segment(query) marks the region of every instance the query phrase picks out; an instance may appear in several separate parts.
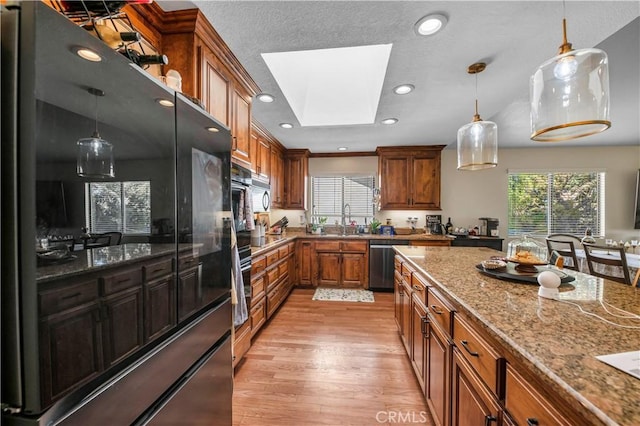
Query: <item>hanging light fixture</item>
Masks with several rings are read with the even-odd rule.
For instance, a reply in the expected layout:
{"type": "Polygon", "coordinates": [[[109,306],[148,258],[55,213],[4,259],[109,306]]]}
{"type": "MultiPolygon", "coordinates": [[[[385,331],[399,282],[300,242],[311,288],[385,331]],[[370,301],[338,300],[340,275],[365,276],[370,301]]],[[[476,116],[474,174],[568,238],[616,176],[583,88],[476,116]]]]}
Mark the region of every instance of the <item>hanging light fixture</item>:
{"type": "Polygon", "coordinates": [[[111,178],[115,177],[114,169],[113,150],[113,145],[109,142],[101,138],[98,132],[98,97],[105,95],[101,89],[89,88],[88,92],[95,96],[95,130],[91,138],[82,138],[77,141],[77,172],[78,176],[89,178],[111,178]]]}
{"type": "Polygon", "coordinates": [[[475,112],[473,121],[463,126],[458,130],[457,139],[458,170],[477,170],[489,168],[497,166],[497,127],[496,123],[489,121],[483,121],[478,114],[477,85],[477,74],[483,71],[486,67],[486,63],[479,62],[469,66],[467,70],[469,74],[475,74],[476,78],[476,89],[475,112]]]}
{"type": "Polygon", "coordinates": [[[593,48],[574,50],[567,39],[566,19],[563,15],[563,43],[559,48],[558,55],[543,63],[530,78],[531,124],[531,140],[547,142],[570,140],[601,132],[612,126],[609,117],[609,86],[607,54],[602,50],[593,48]]]}

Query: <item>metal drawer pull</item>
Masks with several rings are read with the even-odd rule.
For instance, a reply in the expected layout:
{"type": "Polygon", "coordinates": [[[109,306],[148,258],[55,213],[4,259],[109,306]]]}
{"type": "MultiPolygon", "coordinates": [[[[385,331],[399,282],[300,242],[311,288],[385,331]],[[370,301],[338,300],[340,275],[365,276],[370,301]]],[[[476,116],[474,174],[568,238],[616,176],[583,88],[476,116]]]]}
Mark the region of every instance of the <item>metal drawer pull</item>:
{"type": "Polygon", "coordinates": [[[119,284],[124,283],[131,280],[131,278],[125,278],[117,280],[118,285],[119,284]]]}
{"type": "Polygon", "coordinates": [[[79,296],[83,293],[79,292],[75,292],[77,293],[73,293],[73,294],[61,297],[62,300],[65,300],[74,298],[79,296]]]}
{"type": "Polygon", "coordinates": [[[535,418],[527,418],[527,426],[535,426],[539,425],[539,423],[537,419],[535,418]]]}
{"type": "Polygon", "coordinates": [[[462,340],[461,343],[464,348],[470,355],[475,357],[479,357],[479,354],[480,353],[471,351],[468,346],[468,342],[466,340],[462,340]]]}
{"type": "Polygon", "coordinates": [[[430,307],[435,314],[441,315],[443,312],[442,310],[438,310],[438,307],[435,305],[431,305],[430,307]]]}
{"type": "Polygon", "coordinates": [[[423,287],[422,287],[418,285],[413,285],[413,289],[419,291],[423,291],[423,287]]]}
{"type": "Polygon", "coordinates": [[[152,273],[156,273],[161,272],[165,270],[165,268],[157,268],[155,269],[154,269],[152,273]]]}
{"type": "Polygon", "coordinates": [[[427,335],[427,331],[426,329],[429,322],[428,318],[425,316],[426,317],[421,317],[421,332],[423,336],[425,336],[427,335]]]}
{"type": "Polygon", "coordinates": [[[485,426],[489,426],[492,422],[497,422],[497,418],[496,417],[491,415],[487,415],[486,417],[485,415],[485,426]]]}

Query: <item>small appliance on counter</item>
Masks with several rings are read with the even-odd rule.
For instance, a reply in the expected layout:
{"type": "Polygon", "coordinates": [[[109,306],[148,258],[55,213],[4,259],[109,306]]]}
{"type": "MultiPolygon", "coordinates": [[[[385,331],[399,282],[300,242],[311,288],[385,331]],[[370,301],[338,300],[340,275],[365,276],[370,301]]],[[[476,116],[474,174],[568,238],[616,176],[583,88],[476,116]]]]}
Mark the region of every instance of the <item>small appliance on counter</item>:
{"type": "Polygon", "coordinates": [[[275,234],[281,234],[284,229],[285,228],[286,228],[289,222],[286,216],[284,216],[284,217],[272,225],[271,225],[270,229],[270,233],[275,234]]]}
{"type": "Polygon", "coordinates": [[[426,215],[426,219],[427,227],[431,234],[440,235],[445,234],[444,229],[442,223],[442,215],[426,215]]]}
{"type": "Polygon", "coordinates": [[[498,229],[499,223],[499,219],[495,218],[482,217],[478,220],[482,221],[480,234],[486,236],[499,237],[498,229]]]}

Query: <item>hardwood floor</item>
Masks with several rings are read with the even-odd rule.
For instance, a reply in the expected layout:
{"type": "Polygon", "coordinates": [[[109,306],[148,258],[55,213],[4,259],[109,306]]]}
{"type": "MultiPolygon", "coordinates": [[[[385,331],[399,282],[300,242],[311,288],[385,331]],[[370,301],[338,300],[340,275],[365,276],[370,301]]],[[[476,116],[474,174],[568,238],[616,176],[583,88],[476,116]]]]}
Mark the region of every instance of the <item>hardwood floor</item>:
{"type": "Polygon", "coordinates": [[[393,315],[393,295],[389,293],[375,293],[375,303],[311,301],[314,290],[295,289],[285,303],[255,339],[249,352],[236,370],[233,400],[233,425],[332,425],[336,425],[431,424],[427,407],[407,356],[398,335],[393,315]]]}

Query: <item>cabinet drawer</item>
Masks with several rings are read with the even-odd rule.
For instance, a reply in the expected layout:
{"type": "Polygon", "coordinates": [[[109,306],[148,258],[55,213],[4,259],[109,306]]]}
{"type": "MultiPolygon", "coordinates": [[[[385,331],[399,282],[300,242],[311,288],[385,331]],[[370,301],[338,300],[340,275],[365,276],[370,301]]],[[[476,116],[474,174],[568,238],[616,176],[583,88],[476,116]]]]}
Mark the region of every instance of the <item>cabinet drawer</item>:
{"type": "Polygon", "coordinates": [[[288,275],[288,266],[289,266],[287,262],[283,262],[278,265],[278,276],[281,278],[288,275]]]}
{"type": "Polygon", "coordinates": [[[427,289],[428,287],[425,280],[424,280],[415,273],[411,274],[411,286],[414,293],[426,307],[427,303],[427,289]]]}
{"type": "Polygon", "coordinates": [[[140,267],[122,270],[116,270],[112,273],[103,275],[100,279],[103,287],[103,293],[106,295],[114,293],[137,285],[141,285],[142,281],[142,271],[140,267]]]}
{"type": "Polygon", "coordinates": [[[334,240],[330,241],[316,240],[315,246],[316,252],[320,251],[329,252],[339,252],[340,250],[340,242],[334,240]]]}
{"type": "Polygon", "coordinates": [[[251,280],[252,293],[251,296],[251,303],[253,306],[255,301],[256,302],[263,297],[264,297],[266,289],[266,285],[265,281],[266,277],[264,274],[257,277],[252,277],[251,280]]]}
{"type": "Polygon", "coordinates": [[[548,401],[539,394],[528,381],[521,376],[509,365],[507,365],[506,372],[506,383],[505,408],[517,425],[524,425],[533,424],[541,426],[552,425],[570,425],[571,423],[557,412],[548,401]]]}
{"type": "Polygon", "coordinates": [[[500,384],[500,378],[503,377],[503,371],[504,359],[491,347],[489,343],[478,334],[466,321],[456,314],[453,319],[453,338],[456,346],[462,355],[469,363],[491,391],[497,396],[501,396],[502,390],[500,384]]]}
{"type": "Polygon", "coordinates": [[[448,303],[446,303],[444,297],[436,290],[432,287],[428,287],[428,292],[427,307],[431,316],[442,328],[450,337],[452,332],[451,328],[454,309],[450,307],[448,303]]]}
{"type": "Polygon", "coordinates": [[[251,329],[251,338],[255,335],[266,321],[266,297],[262,297],[259,302],[252,307],[250,311],[251,329]]]}
{"type": "Polygon", "coordinates": [[[278,281],[280,274],[279,276],[279,271],[277,267],[272,269],[267,272],[267,284],[268,288],[272,288],[274,284],[278,281]]]}
{"type": "Polygon", "coordinates": [[[55,289],[40,291],[38,295],[40,316],[45,316],[50,314],[57,313],[72,307],[96,300],[99,296],[98,287],[98,283],[96,279],[81,281],[74,284],[55,289]]]}
{"type": "Polygon", "coordinates": [[[199,258],[192,255],[185,255],[187,256],[183,256],[178,259],[178,271],[182,271],[195,267],[199,265],[199,258]]]}
{"type": "Polygon", "coordinates": [[[367,251],[368,241],[343,241],[340,245],[341,251],[346,252],[359,252],[363,253],[367,251]]]}
{"type": "Polygon", "coordinates": [[[235,330],[235,334],[233,344],[234,354],[233,363],[233,367],[235,367],[250,348],[251,344],[251,333],[249,320],[235,330]]]}
{"type": "Polygon", "coordinates": [[[270,252],[265,255],[266,259],[266,267],[268,267],[272,265],[278,261],[279,257],[278,250],[273,250],[275,251],[270,252]]]}
{"type": "Polygon", "coordinates": [[[173,270],[172,265],[173,263],[171,258],[167,258],[153,263],[151,263],[143,266],[145,281],[151,280],[155,278],[170,274],[173,270]]]}
{"type": "Polygon", "coordinates": [[[257,274],[263,271],[266,267],[266,257],[264,256],[259,256],[257,257],[252,257],[252,265],[251,263],[252,269],[252,274],[257,274]]]}
{"type": "Polygon", "coordinates": [[[411,284],[411,277],[413,272],[414,274],[415,270],[415,269],[411,267],[408,263],[404,262],[403,264],[402,262],[401,274],[404,280],[409,284],[411,284]]]}
{"type": "Polygon", "coordinates": [[[289,253],[289,246],[287,245],[282,247],[281,246],[278,250],[278,253],[279,259],[283,259],[287,257],[289,253]]]}

